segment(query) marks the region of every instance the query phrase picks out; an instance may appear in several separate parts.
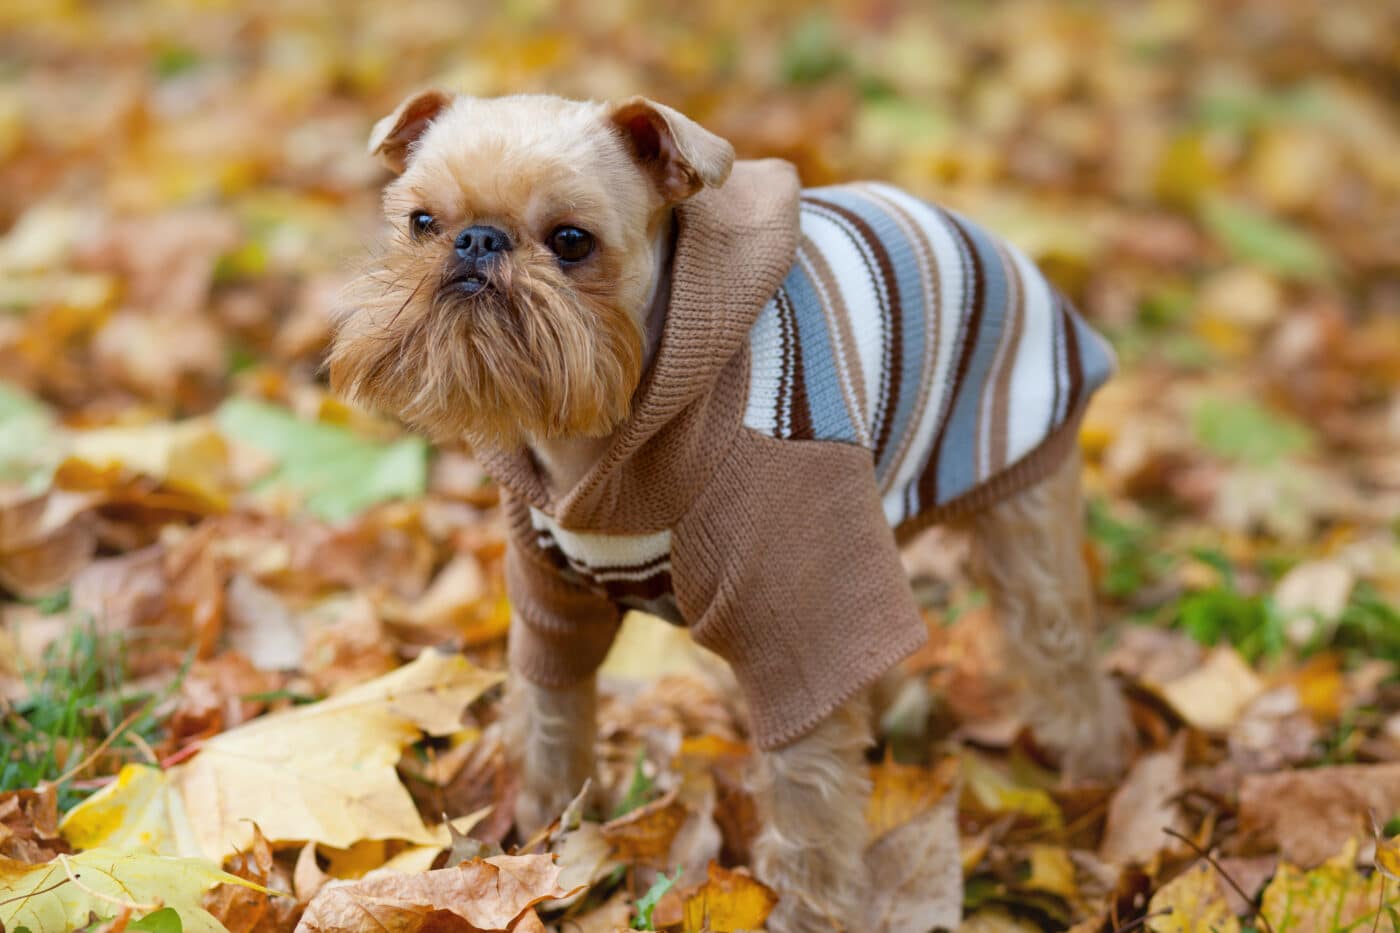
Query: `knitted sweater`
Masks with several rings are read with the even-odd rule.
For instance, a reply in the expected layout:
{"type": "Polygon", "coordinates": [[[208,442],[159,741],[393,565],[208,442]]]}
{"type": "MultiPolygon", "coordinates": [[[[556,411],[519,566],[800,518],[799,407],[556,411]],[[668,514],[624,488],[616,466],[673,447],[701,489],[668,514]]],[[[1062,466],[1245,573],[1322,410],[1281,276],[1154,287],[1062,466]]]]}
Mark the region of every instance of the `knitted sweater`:
{"type": "Polygon", "coordinates": [[[552,497],[526,450],[477,452],[507,490],[511,532],[506,584],[517,618],[511,634],[511,665],[526,678],[550,687],[575,683],[601,665],[625,608],[640,608],[690,627],[695,640],[730,661],[749,706],[754,739],[761,748],[779,747],[798,737],[924,642],[925,634],[899,559],[896,542],[935,522],[967,513],[1033,484],[1055,468],[1069,451],[1088,395],[1111,373],[1112,353],[1019,251],[960,217],[881,184],[853,184],[800,192],[790,164],[771,160],[738,164],[725,187],[704,191],[678,207],[672,293],[658,352],[634,397],[633,412],[601,459],[566,496],[552,497]]]}

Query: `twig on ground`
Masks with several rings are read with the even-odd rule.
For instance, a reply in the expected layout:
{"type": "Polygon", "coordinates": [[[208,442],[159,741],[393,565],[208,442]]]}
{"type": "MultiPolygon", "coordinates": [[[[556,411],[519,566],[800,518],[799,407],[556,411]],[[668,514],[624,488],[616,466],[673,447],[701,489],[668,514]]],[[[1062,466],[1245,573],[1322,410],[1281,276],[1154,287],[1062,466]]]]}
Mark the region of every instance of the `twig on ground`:
{"type": "Polygon", "coordinates": [[[1266,933],[1274,933],[1274,929],[1268,919],[1254,903],[1254,899],[1247,895],[1239,884],[1222,867],[1219,863],[1211,854],[1185,835],[1170,828],[1163,827],[1164,832],[1189,846],[1198,856],[1206,860],[1231,887],[1251,909],[1251,916],[1258,919],[1263,926],[1266,933]]]}

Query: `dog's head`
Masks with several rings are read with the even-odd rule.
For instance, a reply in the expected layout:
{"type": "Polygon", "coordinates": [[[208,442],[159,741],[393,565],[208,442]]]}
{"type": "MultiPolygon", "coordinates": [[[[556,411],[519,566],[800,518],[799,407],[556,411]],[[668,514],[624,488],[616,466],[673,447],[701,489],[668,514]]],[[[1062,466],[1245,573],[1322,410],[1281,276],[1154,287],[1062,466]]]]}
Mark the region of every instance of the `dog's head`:
{"type": "Polygon", "coordinates": [[[385,189],[383,203],[392,232],[380,256],[351,286],[340,309],[328,366],[334,388],[357,402],[397,415],[440,441],[458,439],[507,445],[539,439],[606,435],[625,419],[642,370],[645,313],[660,271],[672,206],[705,187],[723,184],[734,161],[731,145],[675,111],[640,97],[614,103],[580,102],[540,95],[479,100],[430,90],[412,96],[374,127],[368,148],[399,176],[385,189]]]}

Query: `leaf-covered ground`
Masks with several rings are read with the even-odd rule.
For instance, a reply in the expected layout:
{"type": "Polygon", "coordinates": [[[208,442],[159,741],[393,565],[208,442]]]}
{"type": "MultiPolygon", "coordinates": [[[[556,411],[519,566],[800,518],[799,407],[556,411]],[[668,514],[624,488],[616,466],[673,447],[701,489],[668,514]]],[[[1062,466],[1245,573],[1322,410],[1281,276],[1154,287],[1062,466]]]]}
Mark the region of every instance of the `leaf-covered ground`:
{"type": "Polygon", "coordinates": [[[406,92],[432,81],[483,95],[536,90],[602,97],[644,92],[684,109],[734,141],[742,155],[791,158],[809,183],[879,176],[961,209],[1022,244],[1113,340],[1124,365],[1085,421],[1093,563],[1111,664],[1129,694],[1142,748],[1121,785],[1066,787],[1016,718],[1016,671],[1004,669],[986,602],[966,581],[962,541],[936,533],[907,554],[931,633],[883,721],[865,849],[878,870],[868,929],[916,929],[965,881],[967,930],[1400,930],[1400,822],[1400,599],[1400,135],[1395,48],[1400,6],[1366,0],[924,3],[850,0],[816,12],[791,2],[340,0],[172,3],[11,0],[0,7],[0,885],[3,929],[214,930],[459,929],[742,929],[760,925],[773,896],[744,872],[754,828],[743,720],[715,667],[674,633],[634,618],[605,672],[599,812],[569,811],[544,839],[510,834],[513,788],[499,726],[505,622],[497,493],[464,451],[435,450],[329,398],[318,370],[334,294],[376,229],[377,167],[362,153],[369,126],[406,92]],[[956,820],[962,857],[931,844],[956,820]]]}

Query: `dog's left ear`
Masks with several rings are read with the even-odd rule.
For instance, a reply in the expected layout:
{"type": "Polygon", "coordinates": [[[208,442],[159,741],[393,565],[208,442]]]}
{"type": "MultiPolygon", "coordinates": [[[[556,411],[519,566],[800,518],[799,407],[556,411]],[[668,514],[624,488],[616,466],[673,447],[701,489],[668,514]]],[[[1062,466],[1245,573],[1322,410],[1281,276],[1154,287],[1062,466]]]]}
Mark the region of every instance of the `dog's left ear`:
{"type": "Polygon", "coordinates": [[[620,131],[634,158],[645,173],[649,175],[663,198],[669,203],[685,200],[705,186],[718,187],[729,177],[736,153],[730,143],[673,109],[643,97],[633,97],[611,104],[608,119],[620,131]]]}
{"type": "Polygon", "coordinates": [[[370,155],[378,157],[382,163],[396,174],[402,174],[407,165],[410,147],[422,134],[431,122],[452,100],[452,96],[438,89],[428,89],[412,95],[399,104],[395,111],[377,122],[371,131],[368,147],[370,155]]]}

